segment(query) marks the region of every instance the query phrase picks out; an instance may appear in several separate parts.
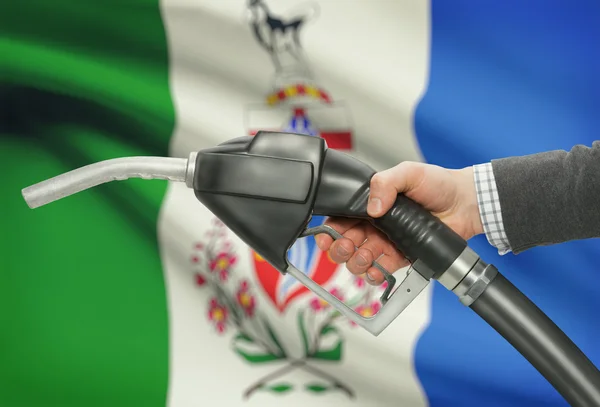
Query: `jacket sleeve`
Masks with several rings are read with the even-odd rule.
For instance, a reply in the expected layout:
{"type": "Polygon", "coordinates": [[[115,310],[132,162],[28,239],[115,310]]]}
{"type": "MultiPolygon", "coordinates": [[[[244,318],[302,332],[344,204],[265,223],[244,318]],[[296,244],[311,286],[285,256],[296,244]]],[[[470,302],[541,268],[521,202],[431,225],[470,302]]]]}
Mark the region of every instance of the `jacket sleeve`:
{"type": "Polygon", "coordinates": [[[492,160],[492,166],[497,188],[504,227],[512,252],[516,254],[536,246],[556,244],[568,241],[600,237],[600,141],[594,141],[591,147],[577,145],[569,151],[559,150],[524,156],[492,160]]]}

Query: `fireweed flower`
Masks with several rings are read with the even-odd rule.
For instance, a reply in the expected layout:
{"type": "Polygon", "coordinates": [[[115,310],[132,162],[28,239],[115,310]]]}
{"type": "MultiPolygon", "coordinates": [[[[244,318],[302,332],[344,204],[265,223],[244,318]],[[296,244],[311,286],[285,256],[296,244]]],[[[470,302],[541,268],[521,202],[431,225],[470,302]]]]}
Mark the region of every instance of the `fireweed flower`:
{"type": "Polygon", "coordinates": [[[223,333],[225,330],[226,324],[228,320],[228,311],[226,307],[220,304],[216,298],[212,298],[210,301],[209,306],[208,316],[210,321],[213,322],[218,333],[223,333]]]}
{"type": "Polygon", "coordinates": [[[235,264],[237,260],[236,256],[230,253],[226,252],[221,252],[209,262],[209,269],[213,272],[218,273],[219,277],[222,281],[226,281],[231,267],[235,264]]]}
{"type": "Polygon", "coordinates": [[[247,316],[251,317],[254,315],[256,304],[255,297],[249,293],[249,285],[247,281],[243,281],[240,285],[236,295],[238,304],[242,307],[246,315],[247,316]]]}
{"type": "MultiPolygon", "coordinates": [[[[366,318],[374,316],[381,308],[381,304],[379,301],[375,300],[369,304],[365,304],[358,306],[355,310],[358,314],[366,318]]],[[[354,326],[358,325],[353,321],[349,322],[354,326]]]]}

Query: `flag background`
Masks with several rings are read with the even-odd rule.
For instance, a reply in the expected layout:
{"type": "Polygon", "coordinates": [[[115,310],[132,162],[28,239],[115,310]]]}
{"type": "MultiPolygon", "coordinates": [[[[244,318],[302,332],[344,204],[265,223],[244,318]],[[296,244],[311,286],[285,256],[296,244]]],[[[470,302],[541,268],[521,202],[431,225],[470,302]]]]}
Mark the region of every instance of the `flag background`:
{"type": "MultiPolygon", "coordinates": [[[[244,104],[259,101],[268,89],[270,62],[256,47],[242,17],[247,2],[130,0],[126,2],[38,1],[12,2],[0,16],[3,32],[0,49],[4,57],[1,80],[0,161],[4,170],[1,206],[5,212],[0,228],[0,406],[192,406],[208,400],[238,402],[237,390],[205,384],[224,381],[203,363],[201,346],[211,341],[197,294],[168,271],[178,267],[171,254],[188,244],[184,237],[174,249],[159,240],[158,219],[187,205],[166,183],[134,180],[102,186],[32,211],[23,202],[19,191],[25,186],[95,161],[130,155],[186,156],[189,150],[208,146],[243,133],[244,104]],[[180,365],[186,359],[197,364],[180,365]]],[[[591,1],[561,2],[433,2],[373,1],[369,7],[357,1],[322,1],[320,20],[306,30],[306,49],[320,78],[336,97],[347,99],[353,115],[358,156],[381,168],[409,158],[456,168],[503,157],[571,147],[598,139],[600,92],[600,56],[596,50],[600,32],[600,6],[591,1]]],[[[504,339],[437,285],[377,342],[359,333],[348,334],[346,359],[338,368],[360,392],[358,400],[264,396],[269,403],[320,402],[331,405],[489,406],[567,405],[545,381],[504,339]],[[390,371],[383,379],[363,374],[379,367],[390,371]],[[363,350],[380,345],[370,360],[363,350]]],[[[481,236],[470,245],[538,304],[598,366],[600,362],[600,329],[595,311],[600,307],[597,284],[599,241],[591,240],[533,249],[517,256],[499,256],[481,236]]],[[[232,357],[226,345],[216,341],[205,351],[229,363],[223,369],[250,376],[256,373],[232,357]]],[[[303,2],[269,3],[278,13],[303,2]]],[[[197,214],[190,224],[203,227],[205,218],[197,214]]],[[[273,314],[280,327],[288,325],[273,314]]]]}

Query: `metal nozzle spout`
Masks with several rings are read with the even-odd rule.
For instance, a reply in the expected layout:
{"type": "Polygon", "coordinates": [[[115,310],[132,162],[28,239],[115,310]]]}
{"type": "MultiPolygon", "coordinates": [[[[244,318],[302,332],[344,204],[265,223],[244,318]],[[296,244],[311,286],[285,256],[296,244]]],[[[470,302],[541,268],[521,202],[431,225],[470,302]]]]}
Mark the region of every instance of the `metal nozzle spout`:
{"type": "Polygon", "coordinates": [[[26,202],[30,208],[36,208],[101,184],[118,180],[125,180],[129,178],[156,179],[184,182],[190,187],[193,176],[195,152],[191,154],[190,159],[159,157],[129,157],[106,160],[79,168],[38,183],[23,189],[22,194],[26,202]]]}

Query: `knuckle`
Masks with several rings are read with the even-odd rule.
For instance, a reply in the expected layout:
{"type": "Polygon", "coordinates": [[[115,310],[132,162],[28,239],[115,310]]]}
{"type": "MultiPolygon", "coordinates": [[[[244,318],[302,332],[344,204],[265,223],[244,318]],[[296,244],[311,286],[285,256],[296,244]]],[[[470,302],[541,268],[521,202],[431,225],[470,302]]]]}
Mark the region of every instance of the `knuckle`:
{"type": "Polygon", "coordinates": [[[402,161],[395,166],[395,168],[398,172],[402,172],[410,168],[411,168],[414,163],[411,161],[402,161]]]}
{"type": "Polygon", "coordinates": [[[370,183],[372,189],[381,189],[385,188],[387,178],[387,174],[386,171],[379,172],[374,175],[371,179],[370,183]]]}
{"type": "Polygon", "coordinates": [[[373,261],[373,253],[369,249],[361,247],[356,253],[355,255],[358,261],[358,256],[362,257],[364,261],[365,261],[369,263],[373,261]]]}
{"type": "Polygon", "coordinates": [[[364,270],[363,270],[359,268],[354,264],[350,263],[349,262],[346,266],[349,272],[355,275],[359,275],[364,273],[364,270]]]}
{"type": "Polygon", "coordinates": [[[348,253],[347,257],[350,258],[354,252],[355,248],[353,241],[349,238],[345,237],[338,241],[339,243],[339,247],[343,248],[345,250],[344,251],[348,253]]]}

